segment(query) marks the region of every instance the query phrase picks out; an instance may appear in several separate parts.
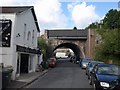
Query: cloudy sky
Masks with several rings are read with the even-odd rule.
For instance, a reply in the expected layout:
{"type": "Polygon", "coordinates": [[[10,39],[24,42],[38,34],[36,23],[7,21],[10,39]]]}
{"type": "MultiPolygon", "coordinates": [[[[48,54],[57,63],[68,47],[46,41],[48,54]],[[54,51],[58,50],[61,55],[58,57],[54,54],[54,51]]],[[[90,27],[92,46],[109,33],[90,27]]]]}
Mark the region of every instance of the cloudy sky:
{"type": "Polygon", "coordinates": [[[41,31],[41,33],[44,33],[44,30],[47,29],[56,29],[71,28],[71,29],[75,26],[80,29],[83,29],[89,25],[90,23],[95,22],[101,20],[110,9],[117,9],[118,5],[118,0],[110,0],[112,1],[104,0],[0,0],[1,3],[0,4],[2,6],[34,6],[35,11],[38,21],[41,31]]]}

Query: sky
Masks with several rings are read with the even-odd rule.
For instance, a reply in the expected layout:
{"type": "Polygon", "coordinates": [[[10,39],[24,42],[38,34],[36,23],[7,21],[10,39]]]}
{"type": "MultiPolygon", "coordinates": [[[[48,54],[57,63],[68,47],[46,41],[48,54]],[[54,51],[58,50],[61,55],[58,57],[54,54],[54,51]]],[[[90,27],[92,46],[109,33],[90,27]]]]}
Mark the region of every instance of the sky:
{"type": "Polygon", "coordinates": [[[90,24],[94,22],[98,22],[102,19],[103,19],[106,13],[111,9],[117,9],[118,7],[118,1],[120,0],[0,0],[0,6],[34,6],[34,7],[38,22],[41,32],[41,34],[43,34],[45,29],[72,29],[73,27],[77,27],[79,29],[83,29],[89,25],[90,24]]]}

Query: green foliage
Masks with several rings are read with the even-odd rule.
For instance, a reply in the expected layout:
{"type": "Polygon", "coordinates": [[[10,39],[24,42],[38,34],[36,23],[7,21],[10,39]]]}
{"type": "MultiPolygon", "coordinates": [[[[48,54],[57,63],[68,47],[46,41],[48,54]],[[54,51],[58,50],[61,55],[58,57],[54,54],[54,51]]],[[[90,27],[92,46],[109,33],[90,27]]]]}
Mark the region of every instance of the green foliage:
{"type": "Polygon", "coordinates": [[[86,29],[92,28],[90,29],[96,29],[98,26],[99,25],[98,22],[97,22],[90,24],[86,29]]]}
{"type": "Polygon", "coordinates": [[[44,55],[46,55],[46,49],[47,47],[46,40],[42,38],[38,38],[38,46],[41,50],[44,55]]]}
{"type": "Polygon", "coordinates": [[[120,27],[120,11],[119,13],[116,9],[114,10],[113,9],[109,10],[109,11],[106,15],[103,21],[103,26],[104,28],[113,29],[120,27]]]}
{"type": "Polygon", "coordinates": [[[120,11],[115,10],[117,9],[112,9],[110,10],[109,10],[107,14],[105,16],[103,20],[100,20],[103,22],[97,23],[99,22],[95,22],[89,25],[86,29],[90,28],[93,29],[101,29],[102,26],[102,30],[104,28],[105,29],[109,29],[110,30],[120,28],[120,11]]]}
{"type": "Polygon", "coordinates": [[[91,29],[96,29],[97,33],[98,32],[102,39],[102,43],[96,46],[95,51],[96,52],[95,55],[95,59],[103,61],[113,60],[113,62],[120,65],[120,12],[119,12],[116,10],[111,9],[106,15],[105,18],[104,18],[102,23],[96,23],[98,24],[93,23],[87,27],[91,29]]]}
{"type": "Polygon", "coordinates": [[[117,60],[115,59],[119,60],[120,54],[120,42],[119,44],[120,39],[118,30],[113,30],[109,31],[106,31],[102,36],[103,40],[102,38],[102,43],[100,45],[96,47],[96,56],[97,60],[98,58],[104,60],[110,60],[108,59],[117,60]]]}

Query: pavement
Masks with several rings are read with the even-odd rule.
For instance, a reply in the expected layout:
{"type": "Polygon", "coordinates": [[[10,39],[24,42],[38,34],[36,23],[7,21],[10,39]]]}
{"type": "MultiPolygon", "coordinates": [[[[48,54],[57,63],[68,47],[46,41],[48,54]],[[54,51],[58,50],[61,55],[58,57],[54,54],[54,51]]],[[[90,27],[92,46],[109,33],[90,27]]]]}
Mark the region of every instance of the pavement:
{"type": "Polygon", "coordinates": [[[21,74],[19,78],[16,80],[11,81],[7,87],[6,86],[5,90],[9,89],[7,90],[12,89],[16,89],[16,90],[24,87],[30,84],[36,80],[41,76],[43,76],[46,72],[47,74],[48,70],[43,70],[45,71],[34,72],[27,74],[21,74]]]}

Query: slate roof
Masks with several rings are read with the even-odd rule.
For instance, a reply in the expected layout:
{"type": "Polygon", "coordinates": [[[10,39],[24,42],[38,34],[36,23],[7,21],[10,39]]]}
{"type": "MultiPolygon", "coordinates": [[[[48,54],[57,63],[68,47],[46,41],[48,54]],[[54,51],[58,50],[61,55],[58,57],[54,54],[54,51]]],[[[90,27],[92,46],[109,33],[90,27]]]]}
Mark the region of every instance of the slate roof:
{"type": "Polygon", "coordinates": [[[75,38],[80,37],[87,37],[88,30],[80,29],[75,30],[73,29],[64,29],[60,30],[47,30],[47,36],[50,37],[77,37],[75,38]]]}
{"type": "Polygon", "coordinates": [[[37,20],[36,13],[35,15],[34,7],[32,6],[3,6],[1,7],[0,8],[0,13],[7,13],[5,14],[10,13],[21,13],[29,9],[31,9],[34,19],[36,26],[38,31],[40,32],[39,26],[37,20]]]}
{"type": "Polygon", "coordinates": [[[2,9],[2,13],[20,13],[31,8],[33,8],[33,6],[4,6],[0,7],[2,9]]]}

